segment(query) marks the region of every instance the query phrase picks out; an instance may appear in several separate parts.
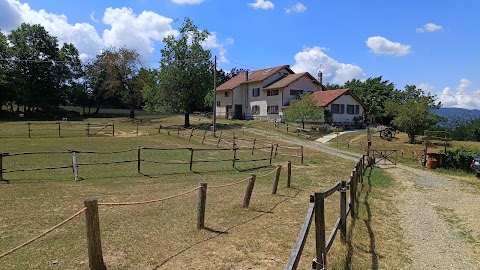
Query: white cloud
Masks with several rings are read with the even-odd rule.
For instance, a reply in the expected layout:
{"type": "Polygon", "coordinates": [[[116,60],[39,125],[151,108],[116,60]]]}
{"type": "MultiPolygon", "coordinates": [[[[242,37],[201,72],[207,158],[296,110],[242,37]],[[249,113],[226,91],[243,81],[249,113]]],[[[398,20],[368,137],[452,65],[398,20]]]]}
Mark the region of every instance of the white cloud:
{"type": "Polygon", "coordinates": [[[369,37],[366,42],[366,44],[375,54],[390,55],[401,56],[406,55],[411,53],[411,46],[409,45],[404,45],[400,43],[396,42],[393,42],[383,37],[379,36],[375,36],[373,37],[369,37]]]}
{"type": "Polygon", "coordinates": [[[274,4],[270,1],[261,0],[257,0],[253,3],[248,3],[247,5],[255,9],[262,9],[266,10],[275,8],[274,7],[274,4]]]}
{"type": "MultiPolygon", "coordinates": [[[[53,36],[58,38],[60,47],[64,42],[73,43],[78,49],[82,60],[93,57],[106,47],[113,46],[119,47],[126,46],[137,50],[144,60],[149,59],[154,49],[154,41],[161,41],[166,35],[178,33],[170,27],[173,19],[167,18],[151,11],[144,11],[138,15],[134,14],[132,10],[127,8],[107,8],[104,13],[103,19],[103,23],[110,25],[110,29],[105,29],[101,37],[94,26],[88,23],[80,23],[70,24],[65,15],[60,15],[48,12],[42,9],[38,11],[32,10],[28,4],[23,4],[16,0],[0,0],[0,10],[2,10],[2,16],[0,16],[0,29],[8,32],[19,27],[22,22],[33,24],[40,24],[53,36]]],[[[94,12],[89,15],[93,21],[96,21],[94,12]]]]}
{"type": "Polygon", "coordinates": [[[69,24],[65,15],[60,15],[49,13],[42,9],[38,11],[32,10],[28,4],[23,4],[16,0],[7,0],[5,1],[0,1],[0,10],[2,10],[2,15],[0,21],[0,28],[3,30],[10,31],[19,27],[21,23],[40,24],[53,36],[58,37],[60,47],[64,42],[73,43],[77,47],[83,59],[84,59],[88,56],[92,56],[97,54],[103,46],[103,43],[96,30],[93,26],[87,23],[81,23],[69,24]]]}
{"type": "Polygon", "coordinates": [[[229,62],[227,58],[226,57],[227,51],[225,48],[226,46],[234,44],[233,43],[233,38],[227,38],[224,45],[224,43],[222,43],[218,42],[218,38],[217,37],[216,32],[212,32],[207,38],[202,45],[204,48],[209,49],[217,49],[219,53],[219,61],[224,63],[228,63],[229,62]]]}
{"type": "Polygon", "coordinates": [[[460,81],[458,86],[453,91],[451,87],[445,87],[440,91],[435,91],[435,89],[432,85],[424,83],[420,84],[418,87],[437,96],[437,100],[441,102],[444,107],[452,107],[470,109],[480,109],[480,89],[474,90],[470,90],[467,88],[471,85],[471,81],[463,77],[460,81]],[[425,85],[429,86],[428,90],[420,86],[425,85]]]}
{"type": "Polygon", "coordinates": [[[162,41],[163,38],[168,35],[176,35],[178,32],[172,29],[171,24],[174,20],[150,11],[144,11],[138,15],[134,14],[131,8],[107,8],[104,14],[103,22],[111,26],[111,28],[104,30],[103,35],[104,44],[108,47],[111,46],[118,47],[127,46],[125,47],[136,49],[140,55],[142,55],[144,59],[148,59],[154,51],[154,45],[153,41],[162,41]]]}
{"type": "Polygon", "coordinates": [[[306,11],[307,9],[307,8],[303,3],[299,2],[298,2],[293,6],[285,9],[285,13],[287,14],[294,13],[302,13],[306,11]]]}
{"type": "Polygon", "coordinates": [[[96,18],[95,17],[95,12],[92,11],[90,15],[90,19],[94,22],[96,23],[100,22],[100,20],[96,18]]]}
{"type": "Polygon", "coordinates": [[[327,49],[316,46],[314,47],[308,47],[295,55],[295,63],[291,68],[296,72],[309,72],[312,76],[316,77],[319,70],[321,70],[323,74],[323,84],[329,83],[340,84],[344,84],[345,82],[354,78],[361,80],[367,78],[361,67],[351,64],[340,63],[323,52],[327,49]]]}
{"type": "Polygon", "coordinates": [[[442,26],[434,24],[435,23],[426,23],[422,28],[418,28],[417,27],[416,32],[420,33],[427,32],[434,32],[442,30],[443,28],[442,26]]]}
{"type": "Polygon", "coordinates": [[[199,4],[205,1],[203,0],[172,0],[170,1],[176,4],[199,4]]]}

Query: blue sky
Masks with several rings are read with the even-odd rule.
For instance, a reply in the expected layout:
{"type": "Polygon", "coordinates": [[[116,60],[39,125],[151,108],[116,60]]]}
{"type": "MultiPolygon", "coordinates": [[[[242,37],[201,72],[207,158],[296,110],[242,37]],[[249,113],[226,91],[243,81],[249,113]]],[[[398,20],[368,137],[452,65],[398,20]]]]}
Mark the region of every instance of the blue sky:
{"type": "Polygon", "coordinates": [[[62,42],[73,42],[79,49],[84,60],[94,56],[102,49],[111,46],[127,46],[140,51],[145,64],[154,67],[158,65],[163,36],[171,34],[175,35],[184,17],[189,17],[201,29],[208,29],[212,33],[205,45],[219,58],[219,67],[228,70],[232,68],[256,69],[287,64],[296,72],[309,71],[314,77],[320,69],[324,75],[324,83],[342,83],[353,78],[362,79],[380,76],[394,83],[398,89],[403,89],[405,85],[415,85],[437,96],[445,107],[480,108],[480,21],[478,17],[480,2],[473,0],[416,0],[389,1],[379,0],[338,0],[334,1],[314,0],[243,0],[115,0],[90,1],[68,0],[0,0],[0,30],[7,34],[23,22],[41,24],[62,42]]]}

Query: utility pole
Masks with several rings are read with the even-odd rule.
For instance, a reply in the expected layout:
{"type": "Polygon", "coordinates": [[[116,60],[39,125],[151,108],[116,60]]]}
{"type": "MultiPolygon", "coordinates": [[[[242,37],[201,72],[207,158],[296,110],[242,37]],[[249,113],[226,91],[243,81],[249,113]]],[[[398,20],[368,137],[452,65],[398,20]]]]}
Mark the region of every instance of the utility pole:
{"type": "Polygon", "coordinates": [[[216,96],[217,78],[217,73],[216,69],[217,63],[217,58],[215,54],[214,61],[214,96],[213,113],[213,128],[212,130],[215,137],[216,137],[216,100],[216,96]]]}

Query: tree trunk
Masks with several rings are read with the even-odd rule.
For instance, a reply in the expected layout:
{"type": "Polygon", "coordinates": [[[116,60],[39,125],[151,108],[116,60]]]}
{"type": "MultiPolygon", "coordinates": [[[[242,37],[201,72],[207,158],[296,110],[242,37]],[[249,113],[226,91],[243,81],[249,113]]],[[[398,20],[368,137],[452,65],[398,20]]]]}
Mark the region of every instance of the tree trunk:
{"type": "Polygon", "coordinates": [[[135,109],[133,108],[130,109],[129,118],[133,118],[131,119],[135,118],[135,109]]]}
{"type": "Polygon", "coordinates": [[[186,128],[190,127],[189,116],[190,113],[188,112],[185,113],[184,127],[186,128]]]}
{"type": "Polygon", "coordinates": [[[99,113],[99,108],[100,110],[101,105],[102,104],[98,103],[96,109],[96,111],[94,113],[95,115],[99,113]]]}
{"type": "Polygon", "coordinates": [[[305,129],[305,121],[302,120],[302,129],[305,129]]]}
{"type": "Polygon", "coordinates": [[[415,140],[415,134],[408,134],[410,144],[414,144],[415,140]]]}

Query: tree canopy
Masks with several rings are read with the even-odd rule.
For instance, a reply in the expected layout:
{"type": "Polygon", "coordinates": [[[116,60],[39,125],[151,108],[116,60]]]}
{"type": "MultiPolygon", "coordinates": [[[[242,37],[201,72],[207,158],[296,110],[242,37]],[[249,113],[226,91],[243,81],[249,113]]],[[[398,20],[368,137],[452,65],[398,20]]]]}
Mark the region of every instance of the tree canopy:
{"type": "Polygon", "coordinates": [[[439,122],[442,119],[431,111],[432,108],[438,108],[442,105],[439,103],[435,103],[435,100],[433,96],[424,93],[423,90],[416,88],[416,86],[411,86],[407,85],[404,91],[397,92],[397,99],[388,100],[386,103],[386,112],[395,116],[392,122],[393,125],[407,133],[411,144],[415,141],[415,135],[419,134],[425,130],[430,128],[439,122]]]}
{"type": "Polygon", "coordinates": [[[288,123],[302,122],[302,128],[305,128],[305,121],[321,121],[323,117],[323,108],[317,105],[316,101],[312,97],[309,93],[304,93],[297,99],[291,100],[288,108],[283,111],[284,115],[283,116],[283,120],[288,123]]]}
{"type": "Polygon", "coordinates": [[[210,50],[201,47],[210,33],[206,30],[199,30],[190,19],[185,18],[183,25],[179,29],[180,35],[176,37],[172,35],[165,37],[163,41],[165,46],[161,51],[162,57],[160,63],[160,70],[158,76],[158,87],[148,87],[143,91],[147,109],[160,109],[167,112],[182,113],[186,116],[184,124],[186,127],[190,125],[189,116],[194,110],[203,109],[205,98],[209,90],[213,89],[213,64],[210,50]]]}

